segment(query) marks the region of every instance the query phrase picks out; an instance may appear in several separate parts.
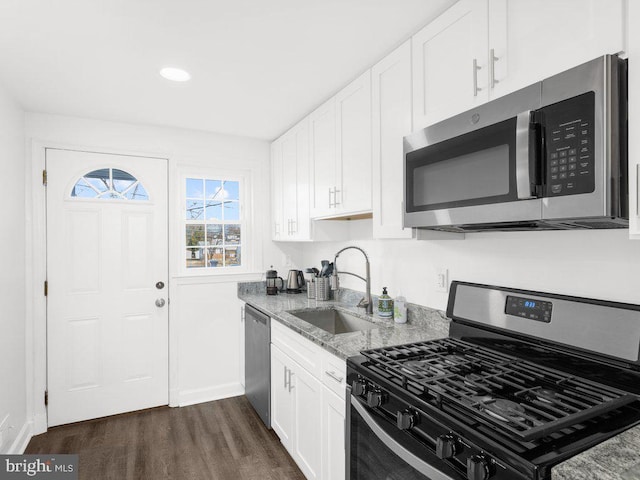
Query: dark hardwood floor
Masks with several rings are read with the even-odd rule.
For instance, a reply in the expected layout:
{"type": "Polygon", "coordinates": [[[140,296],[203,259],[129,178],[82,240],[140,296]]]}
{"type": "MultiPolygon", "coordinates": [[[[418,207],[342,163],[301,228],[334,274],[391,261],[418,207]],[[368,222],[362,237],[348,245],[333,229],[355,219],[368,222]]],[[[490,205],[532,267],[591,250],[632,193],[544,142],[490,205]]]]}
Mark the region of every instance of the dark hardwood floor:
{"type": "Polygon", "coordinates": [[[221,480],[304,480],[304,476],[287,453],[274,432],[266,429],[246,398],[242,396],[180,408],[163,407],[52,428],[47,433],[33,437],[26,450],[25,454],[79,454],[79,479],[84,480],[164,480],[198,480],[202,479],[221,480]]]}

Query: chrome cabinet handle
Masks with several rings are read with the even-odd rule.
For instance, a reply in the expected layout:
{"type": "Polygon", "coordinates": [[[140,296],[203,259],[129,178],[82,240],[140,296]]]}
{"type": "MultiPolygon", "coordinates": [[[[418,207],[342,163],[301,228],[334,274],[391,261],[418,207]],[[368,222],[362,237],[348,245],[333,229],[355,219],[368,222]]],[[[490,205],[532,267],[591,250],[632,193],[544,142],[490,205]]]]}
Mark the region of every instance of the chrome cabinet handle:
{"type": "Polygon", "coordinates": [[[332,192],[332,188],[330,186],[329,189],[329,202],[328,204],[330,209],[332,207],[331,196],[332,192]]]}
{"type": "Polygon", "coordinates": [[[483,89],[478,87],[478,73],[477,73],[482,67],[478,66],[477,58],[476,60],[474,57],[473,62],[473,93],[474,97],[477,97],[479,91],[483,89]]]}
{"type": "Polygon", "coordinates": [[[280,232],[279,231],[280,227],[279,222],[275,222],[274,225],[274,232],[275,236],[278,236],[280,232]]]}
{"type": "Polygon", "coordinates": [[[499,83],[499,82],[495,77],[495,62],[499,60],[499,59],[500,58],[495,56],[495,52],[494,48],[490,49],[489,67],[490,83],[490,88],[494,90],[495,84],[499,83]]]}
{"type": "Polygon", "coordinates": [[[163,307],[164,307],[165,303],[166,303],[164,299],[162,298],[158,298],[157,300],[156,298],[155,305],[160,308],[163,307]]]}
{"type": "Polygon", "coordinates": [[[284,375],[284,388],[286,389],[288,388],[287,381],[287,370],[288,370],[286,366],[283,367],[284,375]]]}
{"type": "Polygon", "coordinates": [[[293,374],[292,370],[288,369],[289,380],[288,382],[289,386],[288,391],[291,392],[291,390],[295,387],[292,384],[291,378],[293,374]]]}
{"type": "MultiPolygon", "coordinates": [[[[335,186],[334,188],[334,207],[339,205],[342,203],[337,201],[337,193],[341,193],[341,190],[338,190],[335,186]]],[[[342,199],[342,194],[341,196],[341,201],[342,199]]]]}
{"type": "Polygon", "coordinates": [[[297,233],[297,220],[291,219],[291,235],[293,235],[297,233]]]}
{"type": "Polygon", "coordinates": [[[341,384],[344,379],[344,377],[337,376],[334,371],[325,371],[325,374],[331,378],[332,379],[341,384]]]}

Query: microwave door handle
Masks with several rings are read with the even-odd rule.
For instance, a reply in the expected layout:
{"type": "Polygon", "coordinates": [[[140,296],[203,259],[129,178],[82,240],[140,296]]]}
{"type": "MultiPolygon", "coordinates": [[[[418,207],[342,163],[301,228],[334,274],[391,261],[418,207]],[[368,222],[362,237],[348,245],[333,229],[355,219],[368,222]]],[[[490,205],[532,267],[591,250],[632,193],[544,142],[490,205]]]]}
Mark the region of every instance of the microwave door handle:
{"type": "MultiPolygon", "coordinates": [[[[381,442],[395,454],[416,470],[431,480],[453,480],[455,479],[432,466],[405,448],[382,429],[377,423],[367,410],[357,399],[350,395],[350,405],[354,407],[363,420],[381,442]]],[[[351,440],[347,437],[347,446],[351,440]]],[[[349,412],[349,403],[347,406],[349,412]]]]}
{"type": "Polygon", "coordinates": [[[536,198],[531,189],[530,159],[530,110],[517,115],[515,147],[516,149],[516,186],[518,199],[525,199],[536,198]]]}

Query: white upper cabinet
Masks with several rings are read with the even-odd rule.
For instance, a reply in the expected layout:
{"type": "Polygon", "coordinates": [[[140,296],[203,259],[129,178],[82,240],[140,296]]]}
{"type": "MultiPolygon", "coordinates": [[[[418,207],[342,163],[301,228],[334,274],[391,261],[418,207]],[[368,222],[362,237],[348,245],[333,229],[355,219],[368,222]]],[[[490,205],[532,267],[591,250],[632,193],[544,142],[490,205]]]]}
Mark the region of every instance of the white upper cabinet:
{"type": "Polygon", "coordinates": [[[489,46],[488,61],[491,62],[491,51],[494,55],[493,63],[494,77],[489,77],[491,97],[500,96],[605,54],[613,54],[625,50],[623,20],[624,0],[573,0],[551,1],[516,0],[489,0],[489,46]]]}
{"type": "Polygon", "coordinates": [[[309,119],[305,119],[280,138],[282,153],[282,207],[283,227],[280,240],[310,240],[309,181],[309,119]]]}
{"type": "Polygon", "coordinates": [[[461,0],[423,29],[412,38],[413,60],[413,128],[417,130],[484,102],[488,99],[487,82],[487,61],[488,15],[487,0],[461,0]]]}
{"type": "Polygon", "coordinates": [[[312,195],[311,218],[330,218],[371,211],[371,80],[369,70],[309,116],[311,144],[312,195]]]}
{"type": "Polygon", "coordinates": [[[461,0],[412,38],[413,58],[413,108],[414,130],[420,129],[488,101],[605,54],[617,53],[625,50],[623,20],[624,0],[573,0],[551,1],[519,0],[461,0]]]}
{"type": "Polygon", "coordinates": [[[371,187],[371,72],[367,71],[335,96],[336,120],[336,137],[337,153],[336,174],[334,183],[335,189],[333,205],[337,214],[345,214],[360,213],[371,210],[372,206],[371,187]]]}
{"type": "Polygon", "coordinates": [[[403,137],[412,132],[411,42],[407,41],[401,46],[372,68],[372,140],[373,238],[411,238],[413,233],[412,228],[402,228],[403,176],[403,137]]]}
{"type": "Polygon", "coordinates": [[[283,189],[282,150],[282,139],[278,139],[271,144],[271,183],[272,217],[271,228],[272,240],[283,240],[283,189]]]}
{"type": "Polygon", "coordinates": [[[333,98],[309,115],[310,151],[310,165],[312,176],[311,217],[319,217],[330,215],[332,211],[333,191],[335,187],[336,167],[336,126],[335,99],[333,98]]]}

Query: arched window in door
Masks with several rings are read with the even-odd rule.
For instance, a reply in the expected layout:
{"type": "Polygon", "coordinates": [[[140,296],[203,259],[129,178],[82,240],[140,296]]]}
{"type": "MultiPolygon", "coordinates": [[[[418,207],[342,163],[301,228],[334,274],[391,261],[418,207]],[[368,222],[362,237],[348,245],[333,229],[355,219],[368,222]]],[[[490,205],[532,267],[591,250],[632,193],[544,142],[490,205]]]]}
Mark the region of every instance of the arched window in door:
{"type": "Polygon", "coordinates": [[[132,175],[125,171],[113,168],[102,168],[88,173],[81,177],[74,186],[71,192],[71,197],[84,198],[113,199],[136,200],[149,200],[149,196],[143,185],[132,175]]]}

